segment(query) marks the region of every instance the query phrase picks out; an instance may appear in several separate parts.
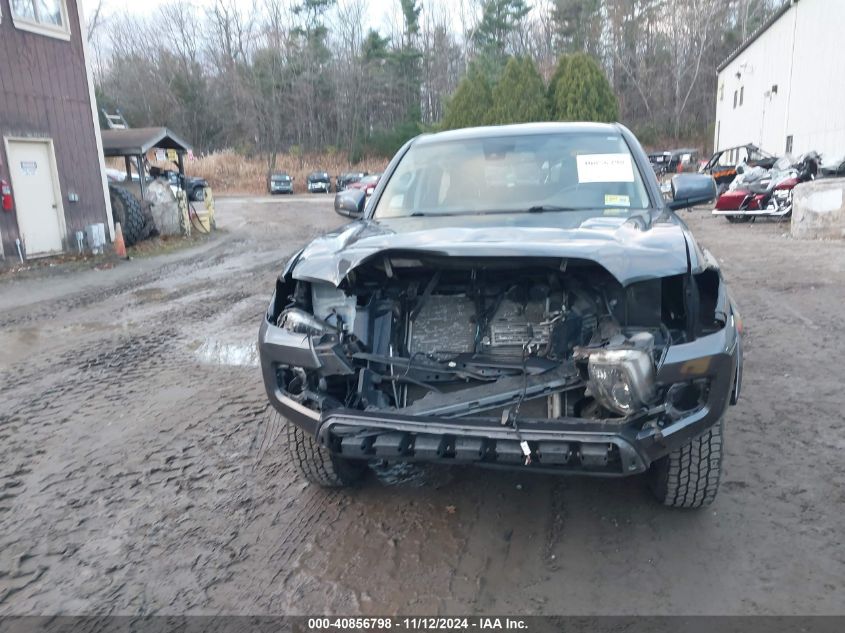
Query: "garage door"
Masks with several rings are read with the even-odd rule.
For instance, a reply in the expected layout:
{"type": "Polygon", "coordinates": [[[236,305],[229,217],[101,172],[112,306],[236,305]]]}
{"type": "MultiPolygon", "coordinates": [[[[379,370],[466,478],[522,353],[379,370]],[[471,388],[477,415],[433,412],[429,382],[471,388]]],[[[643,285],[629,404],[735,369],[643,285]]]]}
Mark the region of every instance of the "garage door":
{"type": "Polygon", "coordinates": [[[54,180],[54,159],[51,142],[43,140],[7,140],[7,152],[10,172],[14,194],[18,228],[28,256],[46,255],[62,251],[62,238],[64,234],[64,223],[61,215],[62,211],[56,195],[58,188],[54,180]]]}

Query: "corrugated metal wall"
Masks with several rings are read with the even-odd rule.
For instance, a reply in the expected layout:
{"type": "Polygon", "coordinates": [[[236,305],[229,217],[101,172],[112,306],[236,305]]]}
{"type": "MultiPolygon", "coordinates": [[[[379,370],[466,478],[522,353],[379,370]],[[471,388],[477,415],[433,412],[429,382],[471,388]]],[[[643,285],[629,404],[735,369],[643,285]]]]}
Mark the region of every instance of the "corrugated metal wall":
{"type": "MultiPolygon", "coordinates": [[[[90,103],[76,0],[67,0],[68,18],[71,34],[69,41],[17,29],[13,23],[8,0],[0,0],[0,136],[48,137],[53,139],[67,230],[67,244],[75,245],[74,233],[90,223],[101,222],[108,224],[90,103]],[[68,191],[78,193],[79,203],[68,202],[68,191]]],[[[16,214],[0,210],[0,231],[6,258],[15,257],[15,238],[19,237],[16,214]]],[[[8,158],[0,142],[0,178],[9,180],[8,158]]]]}

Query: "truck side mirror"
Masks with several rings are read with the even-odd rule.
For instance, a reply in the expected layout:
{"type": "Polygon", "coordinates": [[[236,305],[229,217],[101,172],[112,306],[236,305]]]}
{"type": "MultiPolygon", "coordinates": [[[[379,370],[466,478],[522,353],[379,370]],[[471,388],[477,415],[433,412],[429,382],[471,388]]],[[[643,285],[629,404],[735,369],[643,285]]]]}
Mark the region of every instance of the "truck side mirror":
{"type": "Polygon", "coordinates": [[[344,216],[357,219],[363,216],[366,200],[366,195],[363,190],[356,189],[339,192],[336,196],[334,203],[335,212],[344,216]]]}
{"type": "Polygon", "coordinates": [[[678,210],[712,202],[717,196],[715,182],[711,176],[704,174],[696,174],[688,173],[673,176],[671,183],[672,200],[668,202],[668,207],[673,210],[678,210]]]}

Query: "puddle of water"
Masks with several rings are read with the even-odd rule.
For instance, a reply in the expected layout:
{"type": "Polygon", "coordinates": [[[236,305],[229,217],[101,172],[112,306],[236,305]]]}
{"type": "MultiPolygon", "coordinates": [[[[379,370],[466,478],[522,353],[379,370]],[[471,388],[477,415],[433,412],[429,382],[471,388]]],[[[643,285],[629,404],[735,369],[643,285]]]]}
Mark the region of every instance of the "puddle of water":
{"type": "Polygon", "coordinates": [[[207,339],[196,348],[195,353],[202,363],[230,366],[236,366],[255,367],[259,366],[259,360],[257,346],[255,342],[230,343],[211,339],[207,339]]]}

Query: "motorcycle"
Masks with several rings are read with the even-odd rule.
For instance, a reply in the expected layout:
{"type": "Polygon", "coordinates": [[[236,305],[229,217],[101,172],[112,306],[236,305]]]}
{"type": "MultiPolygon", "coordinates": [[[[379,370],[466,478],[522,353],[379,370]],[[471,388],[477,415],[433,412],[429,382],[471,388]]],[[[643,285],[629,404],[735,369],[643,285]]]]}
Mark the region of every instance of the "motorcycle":
{"type": "Polygon", "coordinates": [[[815,152],[809,152],[793,165],[788,157],[778,159],[769,171],[759,167],[749,168],[741,164],[737,169],[738,175],[727,190],[718,198],[713,214],[724,216],[730,222],[734,223],[751,221],[758,216],[785,218],[791,217],[792,210],[793,190],[800,183],[815,179],[821,162],[820,156],[815,152]]]}

